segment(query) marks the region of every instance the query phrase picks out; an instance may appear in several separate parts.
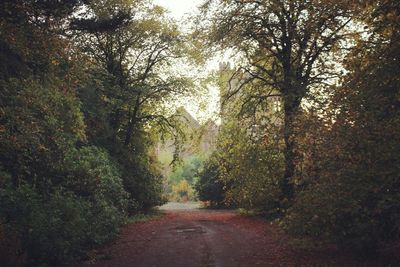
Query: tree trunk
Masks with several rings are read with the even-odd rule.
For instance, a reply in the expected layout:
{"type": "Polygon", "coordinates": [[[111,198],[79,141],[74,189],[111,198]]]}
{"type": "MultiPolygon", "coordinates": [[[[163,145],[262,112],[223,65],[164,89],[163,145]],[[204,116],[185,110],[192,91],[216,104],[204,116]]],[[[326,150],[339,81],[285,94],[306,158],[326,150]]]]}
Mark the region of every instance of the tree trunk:
{"type": "Polygon", "coordinates": [[[297,97],[291,96],[293,97],[285,97],[284,102],[284,134],[285,148],[284,152],[285,162],[285,170],[283,180],[281,184],[281,188],[283,196],[282,197],[283,201],[285,199],[289,201],[293,198],[294,194],[294,186],[292,182],[295,172],[295,139],[294,124],[297,112],[301,101],[297,97]]]}
{"type": "Polygon", "coordinates": [[[110,124],[113,130],[112,137],[111,136],[112,140],[113,143],[117,143],[117,136],[118,130],[120,126],[120,109],[118,108],[115,112],[115,114],[112,114],[110,120],[110,124]]]}
{"type": "Polygon", "coordinates": [[[128,126],[125,138],[125,143],[124,141],[125,146],[128,146],[130,144],[134,129],[135,126],[137,122],[138,118],[137,118],[140,106],[140,98],[141,94],[139,93],[136,99],[134,108],[132,114],[129,114],[130,116],[128,124],[128,126]]]}
{"type": "Polygon", "coordinates": [[[136,123],[135,122],[135,118],[131,118],[131,120],[129,121],[127,130],[125,138],[125,143],[124,141],[125,146],[128,146],[130,144],[133,133],[134,127],[136,123]]]}

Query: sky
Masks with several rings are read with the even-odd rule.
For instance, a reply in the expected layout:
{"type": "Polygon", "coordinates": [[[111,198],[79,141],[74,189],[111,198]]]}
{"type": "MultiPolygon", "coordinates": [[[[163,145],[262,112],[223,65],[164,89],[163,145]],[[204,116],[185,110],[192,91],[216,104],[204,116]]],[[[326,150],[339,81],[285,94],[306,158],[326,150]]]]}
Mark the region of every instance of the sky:
{"type": "Polygon", "coordinates": [[[196,10],[196,8],[204,1],[202,0],[154,0],[154,3],[158,5],[162,6],[166,8],[171,12],[171,16],[178,20],[180,19],[186,14],[196,10]]]}
{"type": "MultiPolygon", "coordinates": [[[[207,98],[203,103],[199,103],[193,99],[183,99],[182,104],[185,108],[192,116],[198,120],[203,122],[210,118],[214,119],[218,124],[219,120],[218,116],[219,110],[219,94],[218,89],[210,85],[208,89],[209,90],[207,98]],[[204,103],[208,103],[205,106],[204,103]]],[[[189,14],[196,12],[198,6],[200,6],[205,0],[152,0],[156,4],[165,7],[169,11],[169,15],[178,21],[182,20],[185,17],[189,14]]],[[[207,65],[207,69],[211,71],[211,70],[216,69],[220,60],[217,58],[209,61],[207,65]]]]}

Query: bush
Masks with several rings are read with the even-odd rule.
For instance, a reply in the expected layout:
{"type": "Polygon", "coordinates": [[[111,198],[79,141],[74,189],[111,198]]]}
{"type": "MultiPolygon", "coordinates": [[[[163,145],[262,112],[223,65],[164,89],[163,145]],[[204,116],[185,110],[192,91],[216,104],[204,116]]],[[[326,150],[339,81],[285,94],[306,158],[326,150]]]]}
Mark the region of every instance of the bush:
{"type": "Polygon", "coordinates": [[[127,210],[129,194],[124,189],[120,172],[117,167],[112,161],[107,152],[103,149],[93,146],[79,148],[78,149],[74,149],[69,154],[65,160],[64,170],[67,174],[64,186],[78,195],[83,197],[87,197],[94,202],[104,202],[108,205],[118,209],[123,213],[127,210]]]}
{"type": "Polygon", "coordinates": [[[219,165],[216,159],[215,155],[212,155],[210,159],[206,162],[203,170],[199,174],[199,178],[195,186],[200,201],[209,201],[211,206],[219,207],[224,205],[225,196],[225,192],[223,183],[219,179],[219,165]]]}
{"type": "Polygon", "coordinates": [[[332,129],[324,130],[323,134],[316,132],[316,136],[324,136],[314,143],[312,149],[318,153],[310,157],[306,157],[308,162],[303,165],[314,166],[303,169],[301,180],[305,180],[284,220],[284,227],[293,234],[317,237],[360,251],[374,251],[381,243],[400,238],[400,192],[396,189],[400,188],[399,165],[398,151],[399,151],[398,133],[389,128],[397,128],[392,119],[392,124],[387,124],[383,121],[375,126],[339,125],[340,121],[336,122],[332,129]],[[382,133],[373,129],[382,129],[382,133]]]}
{"type": "Polygon", "coordinates": [[[312,131],[300,129],[303,133],[309,132],[298,140],[301,146],[302,156],[298,161],[301,168],[298,179],[302,185],[298,190],[298,194],[284,221],[284,226],[289,232],[299,235],[318,237],[369,254],[383,244],[400,239],[400,137],[399,80],[393,70],[399,70],[398,62],[399,58],[398,47],[388,47],[376,53],[372,50],[362,57],[353,59],[354,69],[349,74],[342,87],[336,89],[325,118],[317,116],[306,115],[302,124],[311,126],[312,131]],[[361,71],[358,66],[363,66],[361,71]]]}
{"type": "Polygon", "coordinates": [[[127,148],[119,147],[118,150],[111,153],[118,163],[120,169],[124,188],[130,195],[130,213],[135,213],[141,211],[147,211],[155,206],[164,204],[165,200],[162,196],[163,189],[162,176],[159,170],[151,164],[151,160],[148,154],[148,145],[145,139],[138,138],[131,148],[127,148]],[[140,140],[144,143],[139,143],[140,140]]]}
{"type": "Polygon", "coordinates": [[[52,187],[60,185],[64,180],[64,173],[59,171],[64,165],[63,161],[67,154],[77,143],[85,140],[85,128],[79,102],[71,93],[59,91],[57,82],[44,83],[40,81],[27,79],[23,81],[11,80],[6,82],[0,81],[1,94],[0,95],[0,107],[2,111],[0,125],[0,169],[10,173],[13,185],[17,185],[23,181],[30,184],[45,194],[50,192],[52,187]]]}
{"type": "Polygon", "coordinates": [[[162,176],[155,171],[150,169],[149,167],[145,167],[136,165],[133,165],[131,169],[124,169],[123,173],[124,187],[127,192],[129,192],[132,197],[131,200],[131,207],[130,212],[133,213],[140,211],[147,211],[156,206],[164,204],[165,200],[162,196],[163,187],[162,186],[162,176]]]}
{"type": "MultiPolygon", "coordinates": [[[[218,180],[220,184],[223,184],[225,205],[238,207],[256,211],[267,212],[275,212],[279,205],[279,199],[281,192],[279,184],[283,176],[284,165],[281,140],[278,130],[279,126],[274,124],[265,118],[263,118],[264,123],[261,125],[252,126],[251,121],[242,118],[239,125],[237,120],[227,120],[220,128],[217,151],[214,161],[210,167],[214,168],[217,171],[212,171],[212,176],[216,175],[219,178],[209,178],[214,180],[218,180]]],[[[203,179],[209,179],[203,176],[203,179]]]]}
{"type": "MultiPolygon", "coordinates": [[[[46,197],[40,195],[28,186],[22,186],[16,190],[11,188],[0,189],[0,200],[2,204],[0,210],[1,225],[5,236],[17,238],[19,246],[14,247],[14,255],[8,255],[4,262],[15,260],[24,255],[27,256],[28,264],[39,265],[44,263],[52,265],[72,262],[85,255],[86,251],[116,237],[119,227],[123,221],[120,211],[110,205],[105,201],[92,202],[77,196],[72,193],[59,190],[46,197]]],[[[7,243],[8,238],[1,241],[7,243]]]]}

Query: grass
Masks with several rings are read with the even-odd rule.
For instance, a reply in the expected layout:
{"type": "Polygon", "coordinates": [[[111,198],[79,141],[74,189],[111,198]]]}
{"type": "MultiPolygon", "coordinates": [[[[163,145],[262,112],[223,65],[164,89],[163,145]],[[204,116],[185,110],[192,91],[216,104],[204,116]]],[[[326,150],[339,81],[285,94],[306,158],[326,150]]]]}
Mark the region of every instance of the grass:
{"type": "Polygon", "coordinates": [[[156,209],[153,209],[146,213],[139,213],[134,215],[127,218],[125,224],[132,224],[141,223],[153,220],[161,217],[162,215],[163,217],[163,213],[156,209]]]}
{"type": "Polygon", "coordinates": [[[282,217],[282,214],[279,213],[274,211],[267,212],[265,211],[254,209],[248,209],[240,208],[237,210],[240,215],[248,217],[254,217],[265,221],[266,222],[273,224],[279,222],[282,217]]]}

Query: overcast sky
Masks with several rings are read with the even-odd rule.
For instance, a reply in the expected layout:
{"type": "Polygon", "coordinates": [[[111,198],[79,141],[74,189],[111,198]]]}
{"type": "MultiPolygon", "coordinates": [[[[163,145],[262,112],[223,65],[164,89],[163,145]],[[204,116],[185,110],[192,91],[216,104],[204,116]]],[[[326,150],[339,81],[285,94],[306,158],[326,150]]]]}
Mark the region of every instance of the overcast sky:
{"type": "Polygon", "coordinates": [[[186,13],[189,13],[196,10],[196,8],[204,1],[202,0],[154,0],[154,3],[161,6],[165,7],[170,11],[172,16],[178,20],[182,18],[186,13]]]}

